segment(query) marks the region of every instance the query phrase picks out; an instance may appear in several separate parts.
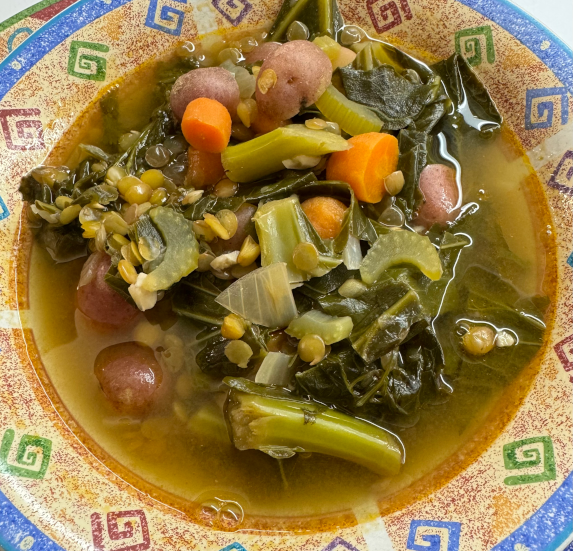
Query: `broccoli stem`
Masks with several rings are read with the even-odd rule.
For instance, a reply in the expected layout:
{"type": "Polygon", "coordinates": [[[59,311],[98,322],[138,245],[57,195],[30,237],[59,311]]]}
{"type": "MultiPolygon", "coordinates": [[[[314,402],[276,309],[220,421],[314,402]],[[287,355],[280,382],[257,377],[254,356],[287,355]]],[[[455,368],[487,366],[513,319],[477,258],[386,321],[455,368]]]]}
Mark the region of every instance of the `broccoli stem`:
{"type": "Polygon", "coordinates": [[[388,476],[396,475],[400,469],[402,461],[401,445],[395,436],[383,429],[311,401],[291,397],[290,393],[262,386],[241,378],[226,378],[225,383],[231,387],[226,406],[226,416],[233,442],[239,450],[256,449],[278,458],[290,457],[297,452],[316,452],[344,459],[361,465],[381,475],[388,476]]]}

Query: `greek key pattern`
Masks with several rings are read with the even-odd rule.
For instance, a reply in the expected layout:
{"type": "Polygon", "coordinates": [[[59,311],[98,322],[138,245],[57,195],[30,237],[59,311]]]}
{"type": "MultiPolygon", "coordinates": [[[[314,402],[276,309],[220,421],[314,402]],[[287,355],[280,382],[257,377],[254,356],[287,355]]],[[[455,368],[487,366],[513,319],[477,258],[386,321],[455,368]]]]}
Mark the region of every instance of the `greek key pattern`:
{"type": "Polygon", "coordinates": [[[570,184],[573,177],[573,150],[568,150],[560,160],[548,183],[549,186],[562,192],[573,196],[573,186],[570,184]]]}
{"type": "MultiPolygon", "coordinates": [[[[145,25],[150,28],[169,34],[176,36],[180,36],[182,29],[185,14],[182,10],[171,6],[165,3],[166,0],[150,0],[149,6],[146,18],[145,25]]],[[[180,4],[186,4],[188,0],[170,0],[180,4]]]]}
{"type": "MultiPolygon", "coordinates": [[[[567,262],[573,269],[573,252],[572,252],[567,261],[567,262]]],[[[573,353],[573,349],[572,348],[571,353],[573,353]]]]}
{"type": "Polygon", "coordinates": [[[455,49],[457,53],[465,57],[469,64],[475,67],[480,65],[483,61],[482,52],[482,41],[484,42],[487,62],[492,65],[495,61],[495,51],[492,30],[489,25],[460,30],[455,33],[455,49]]]}
{"type": "MultiPolygon", "coordinates": [[[[567,373],[571,373],[570,377],[570,381],[573,382],[573,334],[554,345],[554,350],[564,369],[567,373]]],[[[573,267],[573,252],[568,259],[568,263],[573,267]]]]}
{"type": "Polygon", "coordinates": [[[10,213],[2,197],[0,197],[0,222],[8,217],[10,213]]]}
{"type": "Polygon", "coordinates": [[[458,551],[459,547],[461,528],[460,522],[448,522],[428,520],[412,520],[410,526],[407,544],[407,551],[458,551]]]}
{"type": "Polygon", "coordinates": [[[561,125],[567,124],[569,115],[568,110],[568,100],[567,89],[563,87],[531,89],[526,91],[526,100],[525,129],[530,130],[548,128],[552,127],[554,123],[554,114],[555,106],[560,106],[561,119],[561,125]]]}
{"type": "Polygon", "coordinates": [[[237,542],[235,542],[221,549],[220,551],[247,551],[242,545],[237,542]]]}
{"type": "Polygon", "coordinates": [[[104,44],[80,41],[72,41],[69,55],[67,72],[72,76],[83,79],[97,81],[104,81],[106,77],[107,61],[105,57],[96,55],[88,52],[96,52],[105,53],[109,52],[109,47],[104,44]]]}
{"type": "Polygon", "coordinates": [[[360,551],[356,547],[352,545],[340,537],[336,537],[333,541],[324,548],[323,551],[360,551]]]}
{"type": "Polygon", "coordinates": [[[45,148],[43,136],[43,127],[41,121],[30,117],[39,117],[41,113],[39,109],[35,108],[29,109],[0,109],[0,126],[8,149],[18,151],[40,150],[45,148]]]}
{"type": "Polygon", "coordinates": [[[238,26],[244,18],[252,9],[252,5],[246,0],[212,0],[212,4],[218,12],[222,14],[233,26],[238,26]]]}
{"type": "Polygon", "coordinates": [[[393,0],[386,2],[383,0],[367,0],[367,9],[372,22],[377,32],[382,33],[386,32],[395,27],[401,25],[403,21],[402,17],[407,20],[411,20],[413,16],[407,0],[397,0],[398,4],[393,0]]]}
{"type": "Polygon", "coordinates": [[[106,527],[104,524],[101,513],[93,513],[91,516],[91,522],[93,542],[95,551],[145,551],[151,547],[151,543],[148,524],[145,514],[142,510],[130,510],[128,511],[111,512],[106,514],[106,527]]]}
{"type": "Polygon", "coordinates": [[[22,478],[26,478],[39,480],[45,477],[50,461],[52,446],[51,440],[45,438],[25,434],[22,436],[16,449],[14,449],[15,431],[11,429],[7,429],[4,434],[0,446],[0,473],[22,478]],[[15,458],[11,457],[15,453],[15,458]]]}
{"type": "Polygon", "coordinates": [[[553,445],[550,437],[546,436],[539,436],[513,442],[504,445],[503,449],[504,465],[507,470],[537,469],[542,468],[542,472],[536,472],[509,476],[504,479],[504,483],[510,486],[537,483],[556,479],[556,472],[553,445]]]}

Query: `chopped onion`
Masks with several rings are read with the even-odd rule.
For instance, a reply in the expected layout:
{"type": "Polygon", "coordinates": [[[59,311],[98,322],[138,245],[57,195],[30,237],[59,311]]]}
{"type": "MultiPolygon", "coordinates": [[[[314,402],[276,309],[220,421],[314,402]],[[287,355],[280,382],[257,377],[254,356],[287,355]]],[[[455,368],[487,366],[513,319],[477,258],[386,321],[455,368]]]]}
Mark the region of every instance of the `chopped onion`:
{"type": "Polygon", "coordinates": [[[287,386],[292,376],[292,369],[289,369],[289,364],[293,358],[286,354],[279,352],[269,352],[261,364],[259,369],[256,374],[254,382],[269,385],[287,386]]]}
{"type": "Polygon", "coordinates": [[[343,262],[347,269],[352,270],[359,269],[363,258],[359,239],[350,234],[349,233],[347,244],[342,253],[343,262]]]}
{"type": "Polygon", "coordinates": [[[268,266],[255,270],[235,282],[231,285],[216,298],[216,302],[248,321],[252,323],[269,327],[286,327],[297,314],[295,302],[289,282],[287,268],[285,263],[273,263],[268,266]]]}
{"type": "Polygon", "coordinates": [[[128,289],[131,296],[139,310],[144,311],[148,310],[154,307],[158,300],[157,291],[148,291],[142,287],[144,280],[149,276],[144,273],[139,273],[135,284],[130,285],[128,289]]]}

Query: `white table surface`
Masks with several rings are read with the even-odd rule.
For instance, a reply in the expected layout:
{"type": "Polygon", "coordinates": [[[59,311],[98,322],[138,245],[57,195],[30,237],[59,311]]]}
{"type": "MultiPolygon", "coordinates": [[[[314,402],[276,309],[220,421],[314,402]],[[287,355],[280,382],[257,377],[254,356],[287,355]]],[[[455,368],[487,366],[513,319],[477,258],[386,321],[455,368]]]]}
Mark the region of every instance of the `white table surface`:
{"type": "MultiPolygon", "coordinates": [[[[568,45],[573,49],[573,0],[514,0],[514,3],[533,16],[556,34],[568,45]]],[[[0,0],[0,22],[5,20],[30,6],[35,4],[40,0],[0,0]]]]}

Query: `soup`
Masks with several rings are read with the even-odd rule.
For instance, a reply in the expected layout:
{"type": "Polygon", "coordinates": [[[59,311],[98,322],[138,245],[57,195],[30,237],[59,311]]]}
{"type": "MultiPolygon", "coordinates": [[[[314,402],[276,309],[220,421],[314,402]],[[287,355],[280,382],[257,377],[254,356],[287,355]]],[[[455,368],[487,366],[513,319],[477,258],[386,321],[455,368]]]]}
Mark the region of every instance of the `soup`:
{"type": "Polygon", "coordinates": [[[246,515],[299,517],[333,514],[368,502],[397,503],[402,491],[436,470],[454,472],[466,442],[495,429],[491,413],[519,398],[514,387],[533,376],[532,360],[542,345],[551,291],[545,273],[551,243],[541,234],[546,215],[535,196],[536,179],[482,84],[459,55],[430,66],[333,18],[326,34],[306,12],[295,22],[285,7],[268,36],[230,36],[214,44],[188,45],[107,90],[53,152],[49,166],[39,167],[23,178],[21,187],[36,236],[30,263],[30,303],[35,340],[56,393],[81,429],[129,472],[179,500],[203,504],[207,520],[222,514],[235,529],[246,515]]]}

